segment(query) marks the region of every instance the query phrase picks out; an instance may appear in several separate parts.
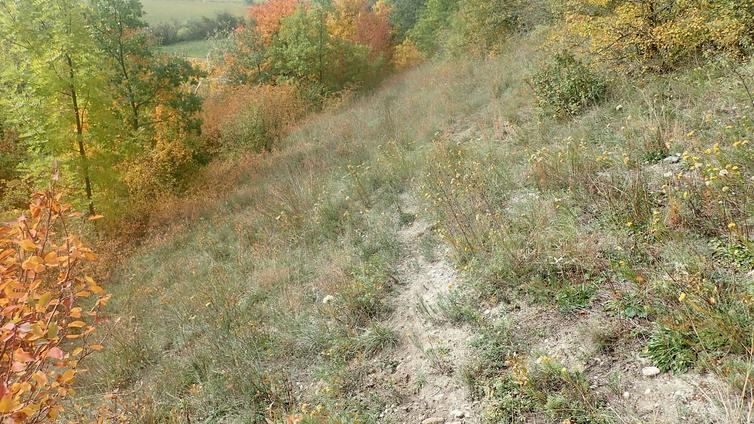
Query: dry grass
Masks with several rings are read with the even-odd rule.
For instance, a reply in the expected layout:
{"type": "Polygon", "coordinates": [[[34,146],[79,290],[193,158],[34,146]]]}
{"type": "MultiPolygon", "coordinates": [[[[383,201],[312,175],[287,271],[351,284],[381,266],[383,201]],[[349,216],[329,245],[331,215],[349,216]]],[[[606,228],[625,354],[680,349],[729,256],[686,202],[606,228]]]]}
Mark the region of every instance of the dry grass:
{"type": "MultiPolygon", "coordinates": [[[[361,375],[353,364],[395,344],[391,332],[377,326],[389,312],[392,267],[401,253],[394,236],[401,219],[396,197],[406,191],[423,196],[426,216],[436,221],[443,241],[455,247],[458,263],[469,279],[460,309],[449,302],[447,314],[467,323],[477,321],[467,305],[495,306],[504,300],[536,303],[557,309],[565,316],[592,309],[627,321],[637,345],[653,339],[647,354],[663,368],[723,369],[722,375],[751,388],[751,376],[737,367],[719,367],[729,361],[750,361],[748,346],[754,321],[750,282],[753,154],[741,141],[750,137],[752,106],[735,76],[715,65],[631,81],[615,77],[607,101],[568,121],[556,120],[542,113],[527,82],[546,54],[536,48],[547,34],[540,32],[519,40],[501,57],[477,61],[467,59],[430,63],[387,82],[378,92],[308,118],[270,154],[217,163],[208,169],[202,188],[186,200],[169,203],[154,219],[174,225],[148,242],[115,272],[113,315],[121,318],[115,341],[93,367],[82,392],[91,397],[119,390],[130,395],[108,401],[113,414],[150,422],[285,419],[286,414],[303,412],[301,403],[321,406],[316,417],[377,423],[382,400],[356,397],[361,375]],[[703,170],[729,171],[706,185],[703,170]],[[665,156],[686,151],[679,164],[665,156]]],[[[495,388],[487,399],[493,418],[524,407],[532,416],[565,419],[561,407],[572,400],[572,418],[616,422],[601,398],[590,391],[587,374],[535,368],[527,404],[509,404],[507,394],[520,390],[514,373],[482,354],[475,370],[498,366],[501,373],[470,372],[471,386],[495,388]]],[[[740,404],[722,404],[730,417],[739,416],[752,397],[745,390],[740,404]]],[[[489,352],[501,352],[502,337],[481,346],[489,352]]],[[[739,65],[742,73],[752,74],[751,65],[739,65]]]]}

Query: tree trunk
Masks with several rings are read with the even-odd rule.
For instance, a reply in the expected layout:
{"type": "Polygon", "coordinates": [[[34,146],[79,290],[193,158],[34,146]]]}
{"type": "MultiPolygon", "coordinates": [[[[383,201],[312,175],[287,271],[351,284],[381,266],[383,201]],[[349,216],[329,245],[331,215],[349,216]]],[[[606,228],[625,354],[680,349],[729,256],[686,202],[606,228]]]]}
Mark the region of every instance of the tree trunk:
{"type": "Polygon", "coordinates": [[[118,40],[118,56],[117,60],[119,64],[124,79],[132,115],[131,124],[133,132],[139,131],[140,125],[139,108],[136,102],[133,88],[131,78],[127,69],[126,60],[123,43],[123,29],[121,25],[119,28],[120,33],[118,40]]]}
{"type": "Polygon", "coordinates": [[[91,216],[96,215],[92,193],[92,186],[89,171],[88,161],[83,138],[83,119],[78,101],[75,80],[75,75],[72,58],[67,53],[65,56],[69,70],[70,84],[69,86],[72,103],[72,109],[76,126],[76,138],[83,177],[84,179],[85,192],[88,202],[88,208],[91,216]]]}

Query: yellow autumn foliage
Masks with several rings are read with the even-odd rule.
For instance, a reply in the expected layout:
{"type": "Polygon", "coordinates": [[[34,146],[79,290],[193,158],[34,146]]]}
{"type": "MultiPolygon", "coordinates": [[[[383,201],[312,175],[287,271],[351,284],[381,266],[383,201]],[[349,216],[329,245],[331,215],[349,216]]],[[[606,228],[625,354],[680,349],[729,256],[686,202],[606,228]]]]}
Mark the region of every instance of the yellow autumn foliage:
{"type": "Polygon", "coordinates": [[[604,59],[622,65],[655,71],[667,71],[695,54],[705,51],[726,51],[738,54],[748,46],[754,34],[754,0],[731,1],[681,0],[626,0],[618,1],[596,0],[574,0],[567,3],[565,15],[571,32],[581,36],[592,51],[604,59]]]}

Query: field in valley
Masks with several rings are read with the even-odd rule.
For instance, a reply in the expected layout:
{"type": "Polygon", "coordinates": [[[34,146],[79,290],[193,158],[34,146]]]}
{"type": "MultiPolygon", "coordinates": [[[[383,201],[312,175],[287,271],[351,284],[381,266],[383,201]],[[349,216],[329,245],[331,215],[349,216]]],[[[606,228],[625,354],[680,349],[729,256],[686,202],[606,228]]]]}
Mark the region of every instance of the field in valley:
{"type": "Polygon", "coordinates": [[[244,16],[249,5],[242,0],[222,0],[212,1],[190,0],[143,0],[143,5],[146,13],[145,18],[148,24],[153,24],[176,21],[183,22],[193,18],[202,17],[206,17],[211,18],[220,13],[226,12],[237,16],[244,16]]]}

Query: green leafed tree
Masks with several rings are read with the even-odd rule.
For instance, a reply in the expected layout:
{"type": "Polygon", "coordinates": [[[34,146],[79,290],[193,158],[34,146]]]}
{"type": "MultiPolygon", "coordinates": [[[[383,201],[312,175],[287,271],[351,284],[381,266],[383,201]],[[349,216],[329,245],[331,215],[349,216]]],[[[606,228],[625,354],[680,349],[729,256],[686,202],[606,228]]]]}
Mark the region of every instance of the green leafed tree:
{"type": "Polygon", "coordinates": [[[27,198],[26,193],[22,192],[24,186],[23,182],[20,178],[19,166],[27,159],[25,150],[19,141],[17,132],[7,124],[7,119],[0,109],[0,211],[24,207],[27,198]]]}
{"type": "Polygon", "coordinates": [[[416,24],[425,8],[427,0],[389,0],[390,12],[390,17],[391,23],[395,31],[397,38],[402,41],[406,35],[416,24]]]}
{"type": "Polygon", "coordinates": [[[525,2],[521,0],[468,0],[461,2],[452,24],[452,31],[451,44],[454,50],[460,53],[473,52],[479,54],[483,54],[500,50],[507,39],[519,26],[522,19],[520,15],[526,8],[525,2]]]}
{"type": "Polygon", "coordinates": [[[159,106],[174,108],[181,120],[178,124],[188,131],[196,131],[199,125],[194,119],[201,105],[198,96],[184,87],[195,85],[204,74],[183,59],[170,57],[156,53],[155,41],[147,29],[147,25],[143,18],[143,10],[140,0],[93,0],[91,21],[95,39],[108,64],[107,69],[108,75],[117,105],[118,113],[122,121],[127,123],[132,132],[145,131],[153,131],[156,121],[155,108],[159,106]]]}
{"type": "MultiPolygon", "coordinates": [[[[150,195],[174,188],[180,168],[190,162],[197,144],[194,140],[201,124],[198,118],[202,102],[195,89],[203,73],[186,60],[158,53],[142,18],[143,13],[139,0],[9,0],[0,3],[0,106],[3,111],[3,150],[12,149],[24,158],[15,162],[14,180],[29,181],[31,187],[44,185],[55,166],[61,171],[64,186],[84,203],[92,215],[126,205],[129,195],[147,191],[150,195]]],[[[4,155],[3,164],[10,161],[11,155],[4,155]]]]}
{"type": "Polygon", "coordinates": [[[266,64],[266,60],[267,52],[261,35],[257,29],[256,24],[252,21],[237,29],[233,34],[229,49],[225,58],[226,64],[226,76],[232,84],[251,84],[261,82],[270,76],[266,64]]]}
{"type": "Polygon", "coordinates": [[[426,4],[418,20],[414,26],[409,32],[408,37],[421,51],[426,56],[430,56],[435,54],[441,50],[444,46],[444,41],[447,37],[447,32],[452,18],[458,9],[459,5],[459,0],[427,0],[426,4]]]}
{"type": "Polygon", "coordinates": [[[91,117],[101,114],[109,105],[103,88],[106,82],[95,43],[89,32],[86,4],[76,0],[6,0],[0,6],[0,39],[3,64],[0,103],[9,113],[9,125],[17,129],[21,140],[31,153],[26,170],[38,180],[49,174],[53,161],[58,161],[61,167],[69,171],[65,175],[78,175],[77,182],[69,181],[74,189],[84,193],[90,214],[95,214],[94,195],[91,167],[91,156],[107,141],[91,138],[91,117]]]}
{"type": "Polygon", "coordinates": [[[281,23],[281,27],[268,51],[273,74],[285,79],[293,79],[324,83],[326,70],[328,63],[326,62],[330,45],[329,40],[329,35],[325,28],[324,16],[320,17],[318,11],[309,10],[300,5],[292,15],[283,19],[281,23]]]}
{"type": "Polygon", "coordinates": [[[145,30],[147,26],[143,19],[143,9],[139,0],[93,0],[91,21],[97,43],[110,63],[110,79],[119,99],[118,109],[132,130],[136,131],[144,125],[144,116],[147,98],[151,97],[150,87],[142,82],[144,75],[150,73],[149,60],[151,53],[149,36],[145,30]]]}

